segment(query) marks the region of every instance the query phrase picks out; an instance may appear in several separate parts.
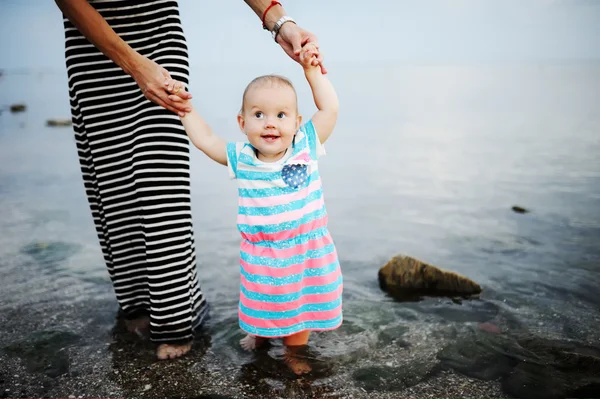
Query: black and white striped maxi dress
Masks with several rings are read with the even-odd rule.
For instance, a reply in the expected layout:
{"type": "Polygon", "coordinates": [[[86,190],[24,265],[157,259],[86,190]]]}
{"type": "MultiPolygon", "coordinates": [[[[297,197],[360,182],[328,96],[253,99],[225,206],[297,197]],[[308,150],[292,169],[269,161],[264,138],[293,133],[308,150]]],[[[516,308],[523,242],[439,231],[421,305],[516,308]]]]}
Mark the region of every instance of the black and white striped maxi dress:
{"type": "MultiPolygon", "coordinates": [[[[102,250],[120,307],[129,318],[150,315],[151,339],[156,342],[182,342],[192,339],[192,330],[202,323],[207,307],[197,277],[190,200],[189,148],[187,137],[177,116],[146,99],[135,81],[98,50],[65,18],[65,48],[70,100],[76,141],[85,188],[102,250]]],[[[100,13],[120,37],[141,54],[153,60],[168,70],[173,78],[188,83],[188,54],[176,1],[154,0],[89,0],[90,4],[100,13]]]]}

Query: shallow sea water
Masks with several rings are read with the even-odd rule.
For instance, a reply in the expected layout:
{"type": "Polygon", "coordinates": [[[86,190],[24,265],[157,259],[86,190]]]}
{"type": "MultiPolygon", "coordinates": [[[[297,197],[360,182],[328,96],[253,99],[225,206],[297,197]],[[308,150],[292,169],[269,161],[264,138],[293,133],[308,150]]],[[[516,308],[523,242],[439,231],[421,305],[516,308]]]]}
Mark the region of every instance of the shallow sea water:
{"type": "MultiPolygon", "coordinates": [[[[195,150],[192,157],[192,197],[200,279],[213,313],[190,358],[167,365],[154,363],[151,348],[122,332],[116,317],[116,305],[87,208],[71,129],[45,127],[46,118],[69,116],[64,72],[43,71],[5,74],[0,77],[0,105],[26,102],[26,113],[0,113],[0,271],[4,286],[0,298],[2,360],[26,374],[16,379],[5,371],[0,386],[15,392],[17,381],[27,395],[65,395],[76,392],[98,395],[209,397],[200,395],[310,397],[371,397],[418,396],[427,392],[459,396],[463,385],[465,396],[560,397],[600,393],[600,379],[592,372],[600,363],[600,321],[598,291],[600,260],[600,67],[596,65],[486,66],[387,66],[378,68],[370,81],[356,81],[356,69],[347,65],[330,74],[341,100],[340,120],[320,162],[332,236],[336,242],[344,275],[344,325],[334,332],[313,334],[306,356],[314,371],[300,382],[285,367],[283,346],[278,342],[255,354],[243,353],[237,343],[242,336],[237,326],[239,236],[235,228],[236,188],[224,168],[212,164],[195,150]],[[397,302],[378,289],[377,270],[399,252],[470,277],[483,287],[481,298],[456,302],[448,298],[427,298],[414,302],[397,302]],[[96,377],[103,381],[77,390],[76,380],[96,377]],[[516,204],[531,212],[519,215],[510,209],[516,204]]],[[[240,93],[244,83],[235,81],[209,102],[196,95],[215,130],[231,140],[241,137],[235,126],[235,106],[230,93],[240,93]]],[[[314,112],[307,86],[299,84],[300,108],[307,116],[314,112]]],[[[197,92],[219,92],[222,83],[218,79],[196,85],[197,92]]]]}

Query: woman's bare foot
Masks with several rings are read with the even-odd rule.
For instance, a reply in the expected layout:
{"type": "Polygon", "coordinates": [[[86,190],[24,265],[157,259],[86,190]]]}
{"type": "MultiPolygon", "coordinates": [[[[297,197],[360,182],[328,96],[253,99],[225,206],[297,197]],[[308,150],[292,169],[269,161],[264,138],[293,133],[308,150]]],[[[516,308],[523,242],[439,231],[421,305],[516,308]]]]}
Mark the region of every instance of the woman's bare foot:
{"type": "Polygon", "coordinates": [[[266,340],[265,338],[259,337],[249,334],[247,334],[244,338],[240,340],[240,344],[243,349],[247,351],[253,351],[253,350],[258,348],[264,344],[266,340]]]}
{"type": "Polygon", "coordinates": [[[134,333],[143,338],[149,338],[149,330],[150,320],[148,316],[142,316],[135,319],[128,320],[126,318],[125,323],[127,329],[130,333],[134,333]]]}
{"type": "Polygon", "coordinates": [[[189,343],[180,345],[166,344],[160,344],[157,349],[156,353],[159,360],[163,360],[172,359],[178,358],[184,355],[190,351],[193,343],[189,343]]]}

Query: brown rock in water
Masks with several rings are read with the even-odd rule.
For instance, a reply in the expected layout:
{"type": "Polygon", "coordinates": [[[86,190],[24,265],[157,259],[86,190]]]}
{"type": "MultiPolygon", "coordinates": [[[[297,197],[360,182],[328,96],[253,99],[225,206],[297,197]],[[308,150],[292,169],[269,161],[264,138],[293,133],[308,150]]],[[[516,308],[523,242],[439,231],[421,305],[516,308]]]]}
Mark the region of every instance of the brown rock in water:
{"type": "Polygon", "coordinates": [[[527,213],[530,211],[522,207],[516,205],[512,207],[512,210],[517,213],[521,213],[522,214],[527,213]]]}
{"type": "Polygon", "coordinates": [[[413,300],[425,296],[469,297],[481,293],[482,289],[478,284],[467,278],[452,272],[445,271],[414,258],[398,255],[393,258],[380,269],[378,275],[380,288],[397,299],[404,300],[413,300]]]}
{"type": "Polygon", "coordinates": [[[14,104],[10,106],[10,111],[14,113],[18,112],[22,112],[26,110],[26,105],[24,104],[14,104]]]}
{"type": "Polygon", "coordinates": [[[60,119],[49,119],[51,120],[47,120],[47,126],[55,127],[60,126],[71,126],[72,122],[70,119],[58,120],[60,119]]]}

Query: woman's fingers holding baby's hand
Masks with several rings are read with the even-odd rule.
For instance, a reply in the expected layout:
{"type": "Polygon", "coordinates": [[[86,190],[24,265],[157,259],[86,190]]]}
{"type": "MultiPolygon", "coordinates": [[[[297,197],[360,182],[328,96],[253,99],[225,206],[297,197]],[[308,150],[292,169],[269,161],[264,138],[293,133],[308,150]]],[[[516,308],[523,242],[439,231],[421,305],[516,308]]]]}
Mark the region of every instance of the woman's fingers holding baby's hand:
{"type": "Polygon", "coordinates": [[[323,58],[322,54],[320,52],[316,52],[318,53],[314,54],[311,60],[311,65],[316,66],[322,64],[323,58]]]}
{"type": "Polygon", "coordinates": [[[317,51],[319,50],[319,48],[316,44],[311,42],[308,42],[303,45],[302,50],[317,51]]]}
{"type": "Polygon", "coordinates": [[[178,96],[184,100],[188,100],[192,98],[192,94],[185,90],[185,83],[172,79],[167,79],[165,82],[165,90],[169,93],[174,94],[178,96]]]}
{"type": "Polygon", "coordinates": [[[187,112],[191,112],[192,109],[191,106],[185,106],[185,102],[191,98],[191,94],[185,91],[185,86],[182,82],[169,78],[165,80],[164,88],[167,93],[167,97],[170,102],[174,104],[181,104],[177,113],[180,117],[184,117],[187,112]]]}
{"type": "Polygon", "coordinates": [[[179,87],[179,82],[173,79],[167,79],[165,82],[165,90],[170,93],[175,94],[176,94],[176,92],[180,90],[179,87]]]}
{"type": "Polygon", "coordinates": [[[302,49],[300,56],[301,61],[304,66],[317,66],[322,65],[323,58],[321,53],[318,47],[311,43],[307,43],[302,49]]]}
{"type": "Polygon", "coordinates": [[[314,67],[318,66],[321,70],[321,74],[327,74],[327,70],[323,64],[323,56],[321,51],[319,47],[310,41],[303,46],[302,51],[306,51],[306,59],[308,59],[310,63],[309,65],[314,67]]]}
{"type": "Polygon", "coordinates": [[[307,66],[315,65],[314,62],[317,58],[318,54],[319,53],[313,50],[309,49],[304,50],[304,48],[300,55],[300,58],[302,65],[307,66]]]}
{"type": "Polygon", "coordinates": [[[171,94],[167,97],[172,101],[178,103],[186,101],[186,100],[181,98],[179,95],[171,94]]]}
{"type": "Polygon", "coordinates": [[[171,78],[167,78],[164,83],[164,87],[167,92],[171,92],[175,83],[175,80],[171,78]]]}

